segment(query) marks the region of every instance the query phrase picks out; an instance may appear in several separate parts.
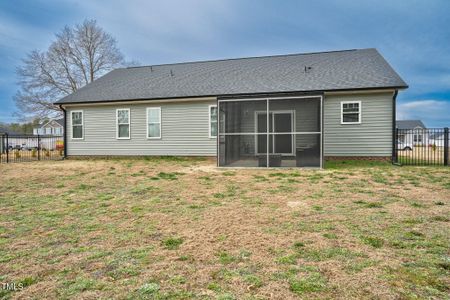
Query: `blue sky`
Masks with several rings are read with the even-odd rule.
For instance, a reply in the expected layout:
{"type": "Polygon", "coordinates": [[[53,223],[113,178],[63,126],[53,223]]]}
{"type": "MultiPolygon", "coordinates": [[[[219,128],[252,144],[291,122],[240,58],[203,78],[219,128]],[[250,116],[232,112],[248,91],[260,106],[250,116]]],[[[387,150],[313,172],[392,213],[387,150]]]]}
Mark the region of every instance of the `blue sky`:
{"type": "Polygon", "coordinates": [[[450,0],[407,1],[366,1],[340,0],[294,1],[234,0],[154,1],[134,0],[120,1],[20,0],[0,2],[0,121],[7,122],[14,120],[12,114],[16,110],[12,98],[18,88],[15,69],[27,53],[34,49],[46,49],[56,33],[65,25],[80,23],[85,19],[96,19],[100,25],[117,39],[120,48],[128,60],[136,60],[145,65],[185,61],[308,52],[376,47],[409,85],[409,89],[400,93],[398,99],[398,119],[421,119],[430,127],[450,126],[450,17],[450,0]]]}

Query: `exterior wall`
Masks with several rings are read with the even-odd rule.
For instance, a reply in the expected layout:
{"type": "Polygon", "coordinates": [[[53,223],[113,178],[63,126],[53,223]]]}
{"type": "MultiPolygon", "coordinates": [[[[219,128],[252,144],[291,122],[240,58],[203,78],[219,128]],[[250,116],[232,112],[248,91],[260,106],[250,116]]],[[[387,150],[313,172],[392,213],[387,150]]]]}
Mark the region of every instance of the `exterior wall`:
{"type": "Polygon", "coordinates": [[[325,93],[324,102],[324,156],[349,156],[353,157],[358,156],[366,156],[364,157],[378,156],[391,157],[392,151],[393,92],[384,92],[382,93],[339,94],[331,95],[325,93]],[[361,101],[361,124],[341,124],[341,101],[361,101]]]}
{"type": "Polygon", "coordinates": [[[209,138],[209,105],[217,104],[215,100],[203,100],[201,101],[175,102],[170,103],[164,102],[157,103],[150,101],[146,103],[135,104],[131,103],[123,104],[88,106],[66,106],[68,120],[67,137],[67,156],[96,156],[159,155],[192,156],[216,156],[216,138],[209,138]],[[147,139],[147,124],[146,107],[161,107],[161,139],[147,139]],[[116,139],[116,112],[117,108],[130,108],[130,139],[116,139]],[[71,114],[73,110],[83,110],[84,140],[72,140],[71,114]]]}
{"type": "MultiPolygon", "coordinates": [[[[66,106],[68,119],[67,138],[67,155],[76,156],[165,155],[190,156],[216,156],[216,138],[209,138],[209,105],[216,105],[216,100],[199,100],[183,102],[159,102],[118,104],[79,106],[66,106]],[[161,107],[161,124],[162,139],[146,139],[146,107],[161,107]],[[116,139],[116,108],[130,108],[131,139],[116,139]],[[84,140],[72,140],[71,115],[71,110],[83,110],[84,126],[84,140]]],[[[393,111],[392,102],[393,92],[373,92],[371,93],[334,94],[325,94],[323,104],[323,111],[324,157],[390,157],[392,153],[392,117],[393,111]],[[341,101],[361,101],[361,124],[341,124],[341,101]]],[[[302,123],[297,115],[297,125],[302,123]]]]}

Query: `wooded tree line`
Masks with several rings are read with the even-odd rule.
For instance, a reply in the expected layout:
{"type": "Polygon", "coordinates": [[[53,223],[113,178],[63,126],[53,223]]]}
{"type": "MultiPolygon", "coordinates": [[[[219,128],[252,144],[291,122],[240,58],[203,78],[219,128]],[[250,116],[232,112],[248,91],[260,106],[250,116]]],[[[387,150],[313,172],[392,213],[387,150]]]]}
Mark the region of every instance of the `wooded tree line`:
{"type": "Polygon", "coordinates": [[[33,134],[33,128],[35,128],[40,127],[42,123],[40,122],[44,122],[44,123],[48,121],[48,119],[44,119],[40,120],[38,119],[34,119],[34,120],[30,122],[20,123],[4,123],[0,122],[0,134],[4,133],[17,134],[33,134]]]}

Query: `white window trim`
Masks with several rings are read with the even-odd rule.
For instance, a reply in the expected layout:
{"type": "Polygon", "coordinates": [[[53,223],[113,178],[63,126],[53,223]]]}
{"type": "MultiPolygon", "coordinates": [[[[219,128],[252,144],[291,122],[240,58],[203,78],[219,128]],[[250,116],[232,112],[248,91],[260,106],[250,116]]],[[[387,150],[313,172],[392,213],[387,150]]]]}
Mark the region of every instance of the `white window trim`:
{"type": "Polygon", "coordinates": [[[146,112],[146,135],[147,139],[151,140],[152,139],[161,139],[162,137],[162,124],[161,111],[161,107],[147,107],[146,112]],[[149,110],[155,110],[158,109],[159,111],[159,123],[157,122],[152,122],[152,124],[159,124],[160,129],[159,131],[160,135],[157,137],[149,137],[149,110]]]}
{"type": "Polygon", "coordinates": [[[120,108],[116,109],[116,139],[120,140],[125,139],[123,140],[127,140],[131,139],[131,115],[130,108],[120,108]],[[129,126],[129,130],[128,133],[129,133],[128,137],[119,137],[119,125],[118,115],[119,111],[128,111],[128,123],[119,124],[121,125],[127,125],[129,126]]]}
{"type": "Polygon", "coordinates": [[[84,111],[82,110],[74,110],[70,112],[71,127],[71,139],[74,140],[84,140],[84,111]],[[77,113],[75,112],[81,112],[81,125],[75,125],[78,126],[82,126],[82,137],[80,138],[74,138],[73,135],[73,113],[77,113]]]}
{"type": "Polygon", "coordinates": [[[208,125],[209,123],[209,130],[208,128],[209,134],[209,138],[212,139],[217,138],[217,134],[216,136],[212,136],[211,133],[211,108],[214,107],[216,108],[217,113],[217,117],[216,121],[217,131],[216,131],[217,133],[219,129],[218,127],[219,121],[218,123],[219,116],[218,118],[219,111],[218,113],[217,105],[210,105],[208,106],[209,114],[209,120],[208,125]]]}
{"type": "Polygon", "coordinates": [[[361,124],[362,120],[362,108],[361,101],[341,101],[341,124],[344,125],[361,124]],[[354,104],[357,103],[358,105],[359,110],[358,113],[358,122],[344,122],[343,118],[344,114],[343,109],[344,104],[354,104]]]}

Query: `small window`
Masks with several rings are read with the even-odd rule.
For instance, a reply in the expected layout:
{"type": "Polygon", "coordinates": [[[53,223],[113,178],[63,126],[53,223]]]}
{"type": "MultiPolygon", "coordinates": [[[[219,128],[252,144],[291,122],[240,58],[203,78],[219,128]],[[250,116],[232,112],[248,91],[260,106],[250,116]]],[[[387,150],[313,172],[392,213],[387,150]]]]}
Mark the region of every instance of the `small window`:
{"type": "Polygon", "coordinates": [[[52,128],[50,127],[46,127],[45,130],[45,134],[47,135],[51,135],[52,133],[52,128]]]}
{"type": "Polygon", "coordinates": [[[57,127],[56,129],[55,127],[55,135],[61,135],[62,131],[61,133],[61,128],[57,127]]]}
{"type": "Polygon", "coordinates": [[[150,107],[152,108],[147,108],[147,138],[152,139],[160,139],[161,137],[161,108],[159,107],[150,107]]]}
{"type": "Polygon", "coordinates": [[[83,111],[72,111],[71,114],[72,134],[72,139],[83,139],[83,124],[84,126],[83,119],[83,111]]]}
{"type": "Polygon", "coordinates": [[[218,128],[217,123],[218,121],[217,116],[218,118],[217,110],[217,106],[215,105],[210,105],[209,108],[209,137],[212,138],[216,138],[217,136],[217,130],[218,128]]]}
{"type": "Polygon", "coordinates": [[[422,141],[422,135],[420,134],[414,134],[414,142],[419,143],[423,142],[422,141]]]}
{"type": "Polygon", "coordinates": [[[116,118],[117,128],[116,126],[117,139],[130,139],[130,109],[117,109],[116,112],[116,118]]]}
{"type": "Polygon", "coordinates": [[[341,102],[341,124],[360,124],[361,122],[361,102],[359,101],[353,101],[351,102],[341,102]]]}

